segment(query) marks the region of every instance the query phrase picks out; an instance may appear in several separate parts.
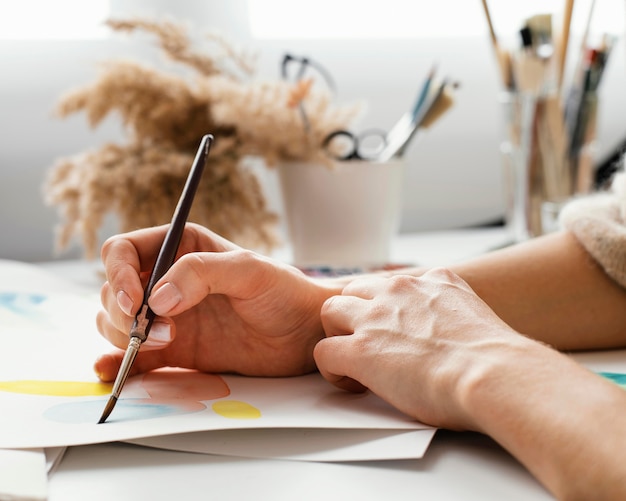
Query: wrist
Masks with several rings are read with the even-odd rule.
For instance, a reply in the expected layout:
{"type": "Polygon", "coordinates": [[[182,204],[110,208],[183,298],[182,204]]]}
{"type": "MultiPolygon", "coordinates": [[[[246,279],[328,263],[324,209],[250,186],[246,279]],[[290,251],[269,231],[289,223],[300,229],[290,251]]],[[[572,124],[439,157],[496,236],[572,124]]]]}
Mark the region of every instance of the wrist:
{"type": "Polygon", "coordinates": [[[519,342],[502,356],[485,365],[482,373],[465,382],[463,405],[473,429],[490,436],[528,468],[533,475],[560,499],[623,499],[624,468],[614,459],[622,454],[622,445],[626,439],[626,429],[621,420],[626,403],[623,389],[591,372],[565,355],[537,342],[520,336],[519,342]]]}
{"type": "Polygon", "coordinates": [[[524,404],[524,386],[533,384],[536,377],[542,377],[542,366],[549,365],[552,355],[561,356],[550,348],[517,334],[512,336],[505,336],[491,345],[483,348],[470,368],[464,371],[457,386],[457,400],[468,425],[469,429],[493,436],[495,429],[511,418],[524,404]]]}

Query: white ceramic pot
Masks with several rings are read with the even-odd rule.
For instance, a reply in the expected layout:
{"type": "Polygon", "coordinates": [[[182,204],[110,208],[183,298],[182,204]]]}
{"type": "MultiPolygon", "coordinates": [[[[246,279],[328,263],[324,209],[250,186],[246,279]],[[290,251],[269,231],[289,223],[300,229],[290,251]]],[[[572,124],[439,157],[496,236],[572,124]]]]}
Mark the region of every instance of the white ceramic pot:
{"type": "Polygon", "coordinates": [[[402,184],[405,162],[400,159],[387,162],[352,161],[336,162],[332,168],[319,164],[291,162],[278,165],[288,234],[292,250],[292,263],[299,266],[365,267],[382,265],[389,262],[391,242],[400,229],[402,184]]]}

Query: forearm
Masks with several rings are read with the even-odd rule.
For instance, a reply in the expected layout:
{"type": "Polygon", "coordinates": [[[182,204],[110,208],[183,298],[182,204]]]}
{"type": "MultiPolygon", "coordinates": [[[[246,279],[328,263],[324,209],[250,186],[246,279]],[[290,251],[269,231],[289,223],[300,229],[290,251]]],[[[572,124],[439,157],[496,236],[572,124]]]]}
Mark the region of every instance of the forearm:
{"type": "Polygon", "coordinates": [[[490,435],[527,467],[544,485],[560,499],[626,499],[626,465],[618,459],[623,456],[623,445],[626,441],[626,392],[613,383],[591,373],[563,355],[542,345],[520,338],[521,342],[506,354],[499,352],[492,358],[486,355],[482,371],[474,372],[469,384],[465,385],[464,403],[478,430],[490,435]]]}
{"type": "Polygon", "coordinates": [[[626,345],[626,291],[607,276],[571,234],[564,232],[537,238],[521,244],[490,253],[464,263],[451,266],[502,319],[518,331],[562,350],[620,347],[626,345]]]}
{"type": "MultiPolygon", "coordinates": [[[[469,284],[476,293],[507,323],[519,332],[563,350],[575,350],[626,347],[626,290],[615,283],[597,264],[570,233],[564,232],[536,238],[513,246],[489,253],[449,267],[469,284]]],[[[420,276],[429,268],[417,267],[376,273],[377,276],[391,276],[401,274],[420,276]]],[[[348,276],[327,281],[338,292],[355,277],[348,276]]]]}

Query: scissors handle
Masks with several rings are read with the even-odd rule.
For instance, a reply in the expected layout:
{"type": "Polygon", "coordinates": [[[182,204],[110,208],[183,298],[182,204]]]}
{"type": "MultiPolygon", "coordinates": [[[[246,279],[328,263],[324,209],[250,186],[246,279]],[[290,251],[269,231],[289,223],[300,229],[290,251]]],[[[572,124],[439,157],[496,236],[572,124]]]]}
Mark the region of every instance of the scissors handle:
{"type": "Polygon", "coordinates": [[[331,156],[337,160],[341,161],[352,160],[367,160],[374,161],[378,160],[380,154],[387,145],[387,137],[384,131],[377,129],[367,129],[357,136],[349,131],[343,129],[339,129],[327,135],[322,144],[322,148],[331,156]]]}
{"type": "Polygon", "coordinates": [[[352,133],[346,130],[341,129],[330,133],[326,136],[322,144],[322,148],[334,158],[340,161],[356,159],[360,158],[357,151],[358,147],[358,140],[352,133]],[[333,148],[332,145],[335,144],[338,146],[344,145],[344,141],[347,141],[345,148],[333,148]],[[343,149],[346,148],[345,153],[337,153],[336,149],[343,149]],[[342,140],[341,144],[337,141],[338,139],[342,140]]]}

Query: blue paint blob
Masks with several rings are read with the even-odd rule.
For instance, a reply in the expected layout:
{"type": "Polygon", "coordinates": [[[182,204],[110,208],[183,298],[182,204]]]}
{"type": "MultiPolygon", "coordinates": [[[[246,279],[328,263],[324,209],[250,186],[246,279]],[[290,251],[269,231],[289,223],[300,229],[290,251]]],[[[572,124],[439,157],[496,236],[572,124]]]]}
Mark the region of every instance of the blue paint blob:
{"type": "Polygon", "coordinates": [[[0,292],[0,306],[11,311],[16,314],[27,315],[33,311],[39,305],[46,300],[46,296],[41,294],[9,292],[0,292]]]}
{"type": "MultiPolygon", "coordinates": [[[[144,419],[149,419],[182,414],[187,414],[200,411],[206,408],[203,404],[181,400],[177,402],[172,400],[166,403],[157,403],[150,399],[120,399],[113,410],[106,423],[133,421],[144,419]]],[[[69,402],[56,405],[46,410],[43,415],[47,419],[58,422],[72,424],[97,423],[103,411],[108,399],[69,402]]]]}

